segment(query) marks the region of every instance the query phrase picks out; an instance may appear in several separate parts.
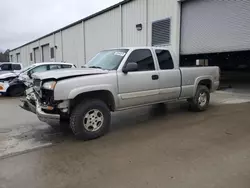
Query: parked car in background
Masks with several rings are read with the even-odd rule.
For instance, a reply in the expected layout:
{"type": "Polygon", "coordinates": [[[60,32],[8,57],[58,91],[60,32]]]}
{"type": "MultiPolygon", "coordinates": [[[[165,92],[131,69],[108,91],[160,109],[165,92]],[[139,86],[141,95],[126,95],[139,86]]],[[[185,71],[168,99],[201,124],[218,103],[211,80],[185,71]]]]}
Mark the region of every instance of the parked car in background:
{"type": "Polygon", "coordinates": [[[0,62],[0,75],[3,74],[11,72],[15,72],[17,73],[21,71],[22,69],[23,68],[21,63],[4,62],[3,62],[0,62]]]}
{"type": "Polygon", "coordinates": [[[40,72],[43,72],[53,70],[69,68],[76,68],[75,65],[69,63],[55,62],[50,62],[46,63],[37,63],[30,66],[17,73],[18,72],[7,73],[0,75],[0,93],[4,95],[15,96],[22,96],[27,87],[32,80],[32,74],[40,72]]]}
{"type": "Polygon", "coordinates": [[[172,52],[170,48],[158,48],[145,47],[141,48],[126,48],[107,50],[100,52],[91,60],[86,64],[84,69],[54,71],[43,73],[37,73],[33,75],[34,81],[34,86],[27,94],[26,99],[22,100],[23,103],[21,107],[36,114],[40,120],[53,126],[57,124],[65,125],[65,121],[69,124],[76,137],[85,140],[97,138],[104,135],[109,129],[111,121],[111,112],[129,109],[142,106],[180,100],[186,100],[190,103],[190,108],[195,111],[203,111],[207,109],[210,101],[210,93],[215,91],[219,85],[219,80],[220,76],[218,67],[189,67],[179,68],[178,57],[172,52]]]}

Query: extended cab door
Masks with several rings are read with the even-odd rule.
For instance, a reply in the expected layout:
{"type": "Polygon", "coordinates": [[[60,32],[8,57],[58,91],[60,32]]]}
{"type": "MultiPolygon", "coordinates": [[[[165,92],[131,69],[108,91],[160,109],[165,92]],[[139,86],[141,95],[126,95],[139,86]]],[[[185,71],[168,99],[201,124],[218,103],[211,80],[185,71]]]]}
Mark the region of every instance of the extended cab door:
{"type": "Polygon", "coordinates": [[[119,108],[123,108],[141,105],[150,103],[158,101],[159,93],[159,74],[156,68],[156,64],[153,59],[152,53],[150,49],[139,49],[132,51],[124,65],[125,67],[128,62],[138,63],[138,70],[126,73],[126,74],[121,71],[117,73],[118,75],[118,88],[119,108]]]}
{"type": "Polygon", "coordinates": [[[162,50],[156,49],[158,50],[155,50],[156,57],[158,61],[159,67],[159,77],[160,95],[159,93],[160,100],[164,101],[167,100],[171,100],[179,98],[181,90],[181,76],[180,69],[174,66],[173,58],[168,50],[162,50]]]}

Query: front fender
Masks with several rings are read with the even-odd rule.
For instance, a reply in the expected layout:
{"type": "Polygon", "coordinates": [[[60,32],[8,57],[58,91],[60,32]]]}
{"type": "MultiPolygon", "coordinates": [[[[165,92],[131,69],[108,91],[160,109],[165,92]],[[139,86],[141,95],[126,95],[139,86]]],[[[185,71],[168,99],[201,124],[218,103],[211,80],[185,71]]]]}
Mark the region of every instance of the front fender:
{"type": "Polygon", "coordinates": [[[115,96],[115,92],[116,93],[113,87],[114,86],[108,85],[93,85],[91,86],[85,86],[76,88],[71,91],[70,92],[68,98],[69,99],[73,99],[80,94],[88,92],[97,91],[103,90],[111,92],[113,95],[114,96],[115,96]]]}

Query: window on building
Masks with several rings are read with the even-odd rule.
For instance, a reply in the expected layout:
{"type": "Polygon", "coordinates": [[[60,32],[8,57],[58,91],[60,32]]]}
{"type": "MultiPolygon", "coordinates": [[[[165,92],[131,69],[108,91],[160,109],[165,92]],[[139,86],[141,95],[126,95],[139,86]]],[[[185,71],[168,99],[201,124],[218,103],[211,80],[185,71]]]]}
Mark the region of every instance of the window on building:
{"type": "Polygon", "coordinates": [[[55,57],[54,48],[50,48],[50,51],[51,59],[54,59],[55,57]]]}
{"type": "Polygon", "coordinates": [[[168,19],[160,20],[152,23],[152,46],[157,46],[168,45],[170,44],[171,32],[171,20],[169,17],[168,19]]]}
{"type": "Polygon", "coordinates": [[[12,64],[12,70],[21,70],[21,65],[19,64],[12,64]]]}
{"type": "Polygon", "coordinates": [[[30,61],[33,61],[33,53],[30,53],[30,61]]]}
{"type": "Polygon", "coordinates": [[[161,70],[173,69],[174,67],[173,61],[170,53],[168,50],[156,50],[156,54],[158,59],[159,65],[161,70]]]}
{"type": "Polygon", "coordinates": [[[13,62],[13,55],[10,55],[10,62],[13,62]]]}
{"type": "Polygon", "coordinates": [[[130,55],[127,61],[127,63],[130,62],[134,62],[138,64],[138,71],[148,71],[155,70],[155,66],[151,51],[147,49],[143,49],[139,50],[134,50],[130,55]]]}

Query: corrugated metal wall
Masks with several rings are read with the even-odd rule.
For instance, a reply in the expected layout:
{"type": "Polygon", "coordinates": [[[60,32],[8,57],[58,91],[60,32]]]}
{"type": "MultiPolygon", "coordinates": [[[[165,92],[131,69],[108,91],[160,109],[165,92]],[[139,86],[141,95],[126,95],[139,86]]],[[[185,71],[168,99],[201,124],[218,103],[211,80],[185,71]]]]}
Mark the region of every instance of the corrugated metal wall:
{"type": "Polygon", "coordinates": [[[121,13],[119,8],[117,8],[98,16],[91,19],[85,22],[85,28],[86,50],[86,57],[87,61],[91,58],[98,52],[101,50],[109,48],[113,48],[121,46],[121,18],[120,13],[121,13]]]}
{"type": "Polygon", "coordinates": [[[147,35],[147,1],[145,0],[137,0],[122,6],[122,33],[123,37],[122,38],[123,42],[123,46],[143,46],[147,45],[147,39],[146,41],[147,35]],[[137,24],[142,24],[143,29],[141,31],[137,31],[135,27],[136,25],[137,24]]]}
{"type": "MultiPolygon", "coordinates": [[[[152,22],[171,17],[171,45],[178,56],[179,49],[179,25],[180,17],[179,19],[180,12],[178,0],[135,0],[122,5],[109,11],[78,24],[53,34],[33,43],[29,44],[26,50],[21,50],[21,55],[22,61],[27,65],[34,63],[34,61],[30,61],[29,54],[34,52],[34,48],[39,47],[41,52],[41,46],[48,43],[51,47],[55,47],[55,58],[50,61],[64,61],[74,63],[79,67],[83,65],[92,57],[101,50],[109,48],[114,48],[124,46],[140,46],[151,45],[152,26],[152,22]],[[135,26],[138,24],[142,24],[142,30],[138,31],[135,26]]],[[[13,60],[15,60],[15,56],[19,49],[11,52],[10,55],[13,54],[13,60]]],[[[27,47],[25,46],[20,49],[27,47]]]]}
{"type": "Polygon", "coordinates": [[[250,1],[246,0],[228,0],[220,1],[216,0],[204,1],[194,1],[188,1],[183,3],[182,8],[181,48],[181,54],[193,54],[236,51],[249,50],[250,48],[250,1]]]}
{"type": "Polygon", "coordinates": [[[63,57],[64,61],[66,61],[72,63],[79,66],[84,63],[85,54],[84,53],[84,34],[83,27],[82,23],[62,31],[63,45],[63,57]]]}

